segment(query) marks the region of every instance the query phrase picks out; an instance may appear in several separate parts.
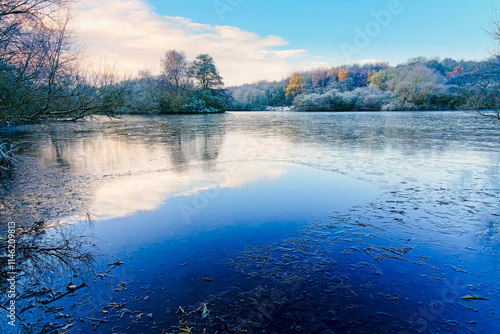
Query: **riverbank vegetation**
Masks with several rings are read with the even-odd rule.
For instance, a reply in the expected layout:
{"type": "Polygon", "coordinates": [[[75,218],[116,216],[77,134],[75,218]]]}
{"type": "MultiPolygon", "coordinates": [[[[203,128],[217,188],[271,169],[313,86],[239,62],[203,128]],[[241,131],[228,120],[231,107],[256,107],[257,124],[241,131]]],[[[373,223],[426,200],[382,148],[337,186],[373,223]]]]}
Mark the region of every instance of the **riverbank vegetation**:
{"type": "Polygon", "coordinates": [[[96,66],[82,60],[81,48],[68,26],[72,18],[71,0],[11,0],[0,3],[0,122],[51,120],[69,119],[75,120],[98,114],[110,115],[124,113],[201,113],[226,111],[228,98],[223,88],[223,83],[212,57],[206,54],[201,54],[192,62],[188,62],[182,52],[169,51],[161,61],[162,73],[158,76],[153,76],[144,71],[135,79],[119,74],[114,66],[100,64],[96,66]]]}
{"type": "Polygon", "coordinates": [[[481,115],[500,120],[500,26],[500,11],[493,12],[489,34],[496,43],[496,49],[490,52],[491,58],[481,61],[467,61],[463,60],[417,57],[409,59],[406,63],[392,66],[387,63],[355,64],[317,69],[297,72],[280,81],[269,82],[265,81],[228,88],[233,100],[232,109],[241,111],[286,109],[301,111],[359,111],[454,110],[459,109],[474,110],[481,115]]]}
{"type": "Polygon", "coordinates": [[[79,119],[92,114],[104,114],[113,113],[123,97],[124,88],[123,81],[112,67],[100,66],[96,67],[84,63],[80,58],[80,47],[75,40],[68,25],[72,17],[70,0],[8,0],[0,4],[0,121],[27,121],[49,119],[79,119]]]}
{"type": "Polygon", "coordinates": [[[233,110],[260,110],[278,107],[287,107],[293,110],[304,111],[365,111],[398,110],[445,110],[468,109],[480,110],[489,109],[498,110],[497,100],[493,97],[498,96],[500,79],[498,70],[499,58],[494,57],[485,61],[465,61],[461,60],[418,57],[410,59],[407,63],[394,66],[384,63],[332,67],[294,73],[291,77],[279,82],[262,82],[229,88],[234,99],[233,110]]]}
{"type": "Polygon", "coordinates": [[[159,76],[154,76],[150,71],[146,70],[139,72],[139,78],[128,82],[126,93],[127,106],[120,111],[127,113],[165,114],[174,113],[216,113],[226,111],[230,104],[230,96],[225,92],[223,81],[215,64],[214,58],[207,54],[199,54],[193,62],[187,60],[184,53],[176,50],[169,50],[161,60],[161,66],[162,70],[159,76]]]}
{"type": "MultiPolygon", "coordinates": [[[[280,81],[266,81],[226,88],[212,56],[202,53],[190,62],[182,51],[168,50],[161,60],[161,74],[155,75],[149,70],[140,71],[136,77],[118,75],[114,66],[92,66],[82,60],[80,46],[69,29],[72,0],[8,0],[0,4],[0,121],[77,120],[90,115],[196,113],[214,113],[229,110],[279,110],[288,109],[300,111],[368,111],[391,110],[442,110],[471,109],[488,116],[500,119],[498,101],[500,82],[500,54],[497,49],[489,60],[475,61],[418,57],[396,66],[385,63],[355,64],[297,72],[280,81]]],[[[494,16],[491,36],[500,43],[499,18],[494,16]]]]}

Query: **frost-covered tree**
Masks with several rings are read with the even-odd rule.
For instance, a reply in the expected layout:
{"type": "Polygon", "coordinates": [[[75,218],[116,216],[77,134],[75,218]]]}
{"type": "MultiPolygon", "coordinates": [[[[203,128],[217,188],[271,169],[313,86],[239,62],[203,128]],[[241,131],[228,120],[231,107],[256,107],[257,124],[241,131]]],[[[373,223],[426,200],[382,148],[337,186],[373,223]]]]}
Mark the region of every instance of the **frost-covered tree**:
{"type": "Polygon", "coordinates": [[[451,77],[450,82],[456,84],[459,88],[462,96],[465,101],[464,108],[474,110],[479,114],[493,119],[500,120],[500,10],[495,10],[491,19],[492,26],[489,33],[492,39],[496,41],[496,46],[491,52],[491,58],[484,63],[471,69],[469,69],[460,74],[451,77]]]}
{"type": "Polygon", "coordinates": [[[208,113],[225,111],[228,103],[228,98],[223,88],[223,81],[215,65],[214,59],[209,54],[201,54],[192,62],[187,61],[184,53],[174,50],[166,51],[165,57],[161,59],[162,71],[159,82],[159,109],[161,113],[208,113]]]}
{"type": "Polygon", "coordinates": [[[214,59],[210,55],[206,54],[199,54],[193,62],[190,69],[190,73],[193,78],[197,81],[197,86],[204,91],[212,90],[217,89],[222,89],[224,85],[221,77],[216,67],[214,59]]]}
{"type": "Polygon", "coordinates": [[[59,119],[63,118],[78,119],[90,114],[107,113],[114,113],[123,101],[124,83],[119,83],[120,79],[112,67],[92,67],[80,61],[79,54],[79,47],[75,42],[70,31],[67,27],[72,16],[70,9],[71,0],[9,0],[0,2],[0,120],[9,120],[59,119]]]}
{"type": "Polygon", "coordinates": [[[445,81],[443,77],[431,69],[422,64],[418,63],[397,70],[394,77],[386,83],[388,87],[398,97],[409,104],[416,105],[426,105],[427,100],[430,95],[436,93],[440,90],[444,89],[443,85],[445,81]]]}
{"type": "Polygon", "coordinates": [[[165,53],[165,57],[161,59],[161,69],[162,69],[160,77],[161,82],[165,89],[169,90],[176,95],[182,94],[186,90],[191,88],[191,78],[189,74],[189,69],[190,65],[186,58],[184,53],[174,50],[170,50],[165,53]]]}

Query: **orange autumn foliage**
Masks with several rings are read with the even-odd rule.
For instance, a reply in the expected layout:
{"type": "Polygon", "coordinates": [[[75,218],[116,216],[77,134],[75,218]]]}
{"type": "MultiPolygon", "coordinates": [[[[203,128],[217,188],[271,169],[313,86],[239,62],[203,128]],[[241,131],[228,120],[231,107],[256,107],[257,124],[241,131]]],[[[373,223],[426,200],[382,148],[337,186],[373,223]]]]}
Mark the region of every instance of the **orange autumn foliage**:
{"type": "Polygon", "coordinates": [[[303,75],[296,73],[291,77],[291,78],[288,85],[284,87],[285,95],[287,99],[295,97],[302,89],[305,83],[305,79],[303,75]]]}
{"type": "Polygon", "coordinates": [[[349,73],[349,71],[345,69],[341,69],[338,74],[338,81],[340,82],[344,81],[347,77],[349,73]]]}

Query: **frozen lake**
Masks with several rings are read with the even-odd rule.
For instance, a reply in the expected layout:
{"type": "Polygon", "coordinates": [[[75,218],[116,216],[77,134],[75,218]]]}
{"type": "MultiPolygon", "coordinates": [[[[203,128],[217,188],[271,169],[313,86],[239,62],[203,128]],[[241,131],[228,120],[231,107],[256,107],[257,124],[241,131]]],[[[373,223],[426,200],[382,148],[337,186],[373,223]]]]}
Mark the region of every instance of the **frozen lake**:
{"type": "MultiPolygon", "coordinates": [[[[2,180],[0,223],[15,222],[19,227],[42,221],[49,229],[41,228],[35,236],[19,235],[19,245],[36,251],[18,251],[19,268],[25,272],[18,274],[18,324],[36,332],[60,332],[175,333],[279,333],[423,333],[495,333],[500,327],[500,264],[498,250],[500,243],[500,123],[463,112],[323,113],[268,112],[233,112],[215,115],[127,116],[114,120],[102,118],[79,123],[59,123],[3,129],[1,135],[18,143],[18,158],[22,164],[9,180],[2,180]],[[58,257],[47,251],[63,247],[58,257]],[[66,287],[70,282],[78,288],[74,292],[66,287]]],[[[9,302],[4,295],[0,301],[4,307],[9,302]]],[[[2,329],[11,330],[2,322],[2,329]]]]}

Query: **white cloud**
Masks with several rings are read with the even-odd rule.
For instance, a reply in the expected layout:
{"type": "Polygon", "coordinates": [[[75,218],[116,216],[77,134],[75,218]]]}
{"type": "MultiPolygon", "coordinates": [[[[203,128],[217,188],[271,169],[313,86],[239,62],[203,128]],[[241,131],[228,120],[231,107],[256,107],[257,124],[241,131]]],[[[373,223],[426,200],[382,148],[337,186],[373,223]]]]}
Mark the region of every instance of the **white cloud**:
{"type": "Polygon", "coordinates": [[[375,59],[371,58],[373,59],[365,59],[357,61],[356,63],[363,65],[368,64],[382,63],[386,61],[375,59]]]}
{"type": "Polygon", "coordinates": [[[75,32],[80,40],[85,44],[87,57],[94,61],[105,59],[115,61],[118,68],[125,69],[133,73],[146,67],[158,73],[160,60],[165,51],[172,49],[184,51],[190,60],[200,53],[207,53],[213,56],[226,84],[231,85],[251,82],[263,79],[278,80],[298,69],[299,64],[310,68],[315,62],[307,63],[307,50],[299,49],[282,49],[290,43],[278,36],[263,36],[231,26],[218,26],[196,23],[187,18],[177,17],[163,17],[155,14],[147,4],[139,0],[85,0],[76,5],[78,13],[75,22],[75,32]]]}
{"type": "Polygon", "coordinates": [[[337,58],[333,58],[329,59],[333,62],[334,65],[348,65],[357,64],[362,65],[380,63],[385,63],[386,61],[378,59],[373,58],[369,59],[365,59],[355,60],[349,58],[343,57],[335,57],[337,58]]]}
{"type": "Polygon", "coordinates": [[[166,200],[175,197],[192,197],[201,193],[203,198],[214,198],[206,194],[215,193],[223,189],[238,189],[263,180],[276,180],[288,172],[283,166],[267,163],[250,163],[245,164],[233,163],[221,165],[218,170],[210,170],[210,171],[191,169],[182,173],[164,171],[159,173],[141,174],[120,178],[105,184],[95,192],[94,199],[90,212],[95,216],[101,219],[109,219],[129,216],[139,211],[150,211],[155,210],[166,200]]]}

